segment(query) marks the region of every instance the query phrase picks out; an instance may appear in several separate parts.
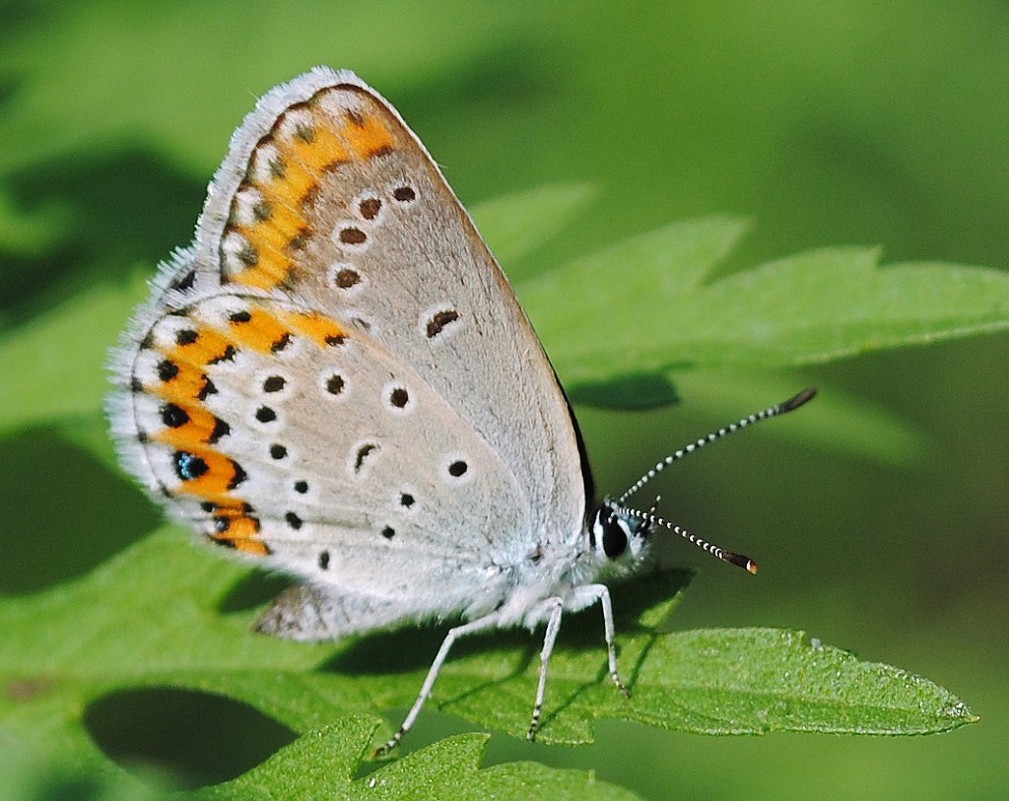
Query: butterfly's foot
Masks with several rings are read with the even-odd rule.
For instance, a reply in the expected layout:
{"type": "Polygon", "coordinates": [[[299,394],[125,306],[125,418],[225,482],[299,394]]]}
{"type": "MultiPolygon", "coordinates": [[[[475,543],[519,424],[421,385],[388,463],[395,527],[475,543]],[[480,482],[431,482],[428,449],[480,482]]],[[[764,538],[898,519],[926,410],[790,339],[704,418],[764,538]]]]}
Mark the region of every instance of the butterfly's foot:
{"type": "Polygon", "coordinates": [[[541,708],[538,704],[534,709],[531,721],[526,735],[526,739],[531,742],[535,741],[536,734],[538,729],[541,712],[541,708]]]}
{"type": "Polygon", "coordinates": [[[405,733],[404,729],[400,728],[386,743],[376,749],[372,755],[372,759],[380,759],[389,756],[392,750],[398,746],[402,739],[405,733]]]}

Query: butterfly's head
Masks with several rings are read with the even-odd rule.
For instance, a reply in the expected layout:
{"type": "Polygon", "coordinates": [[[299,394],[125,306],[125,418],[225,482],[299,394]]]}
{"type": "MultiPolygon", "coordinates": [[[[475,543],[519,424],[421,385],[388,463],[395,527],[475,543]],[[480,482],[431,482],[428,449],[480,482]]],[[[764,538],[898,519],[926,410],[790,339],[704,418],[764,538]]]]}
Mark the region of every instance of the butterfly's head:
{"type": "Polygon", "coordinates": [[[592,549],[603,554],[614,565],[634,566],[646,557],[651,538],[657,531],[668,530],[721,560],[742,568],[753,574],[757,572],[757,564],[747,556],[729,551],[698,537],[676,524],[655,514],[660,500],[657,496],[655,501],[648,510],[625,506],[618,501],[606,499],[593,516],[589,528],[589,542],[592,549]]]}
{"type": "Polygon", "coordinates": [[[592,516],[588,528],[590,548],[595,552],[604,555],[607,560],[615,565],[633,566],[645,557],[652,525],[649,521],[633,516],[610,499],[605,499],[592,516]]]}

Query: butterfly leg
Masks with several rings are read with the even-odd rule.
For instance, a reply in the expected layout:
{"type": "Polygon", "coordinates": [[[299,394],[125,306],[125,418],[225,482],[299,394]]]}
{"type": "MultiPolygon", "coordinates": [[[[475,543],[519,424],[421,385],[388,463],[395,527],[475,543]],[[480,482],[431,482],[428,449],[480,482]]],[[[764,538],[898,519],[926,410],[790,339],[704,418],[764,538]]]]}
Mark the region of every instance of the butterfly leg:
{"type": "Polygon", "coordinates": [[[439,673],[448,656],[450,650],[455,641],[463,637],[494,627],[498,624],[499,615],[492,614],[450,629],[443,641],[427,675],[417,698],[403,722],[392,738],[374,752],[374,757],[384,756],[397,746],[405,735],[413,726],[432,690],[439,673]]]}
{"type": "Polygon", "coordinates": [[[607,650],[610,677],[616,686],[626,697],[630,697],[630,691],[620,678],[618,670],[615,642],[615,629],[610,595],[607,586],[599,584],[585,589],[594,589],[598,594],[598,599],[602,610],[604,625],[604,634],[607,650]]]}
{"type": "Polygon", "coordinates": [[[545,692],[550,658],[557,638],[564,609],[563,600],[559,598],[550,598],[544,605],[544,613],[548,614],[545,634],[540,659],[540,667],[538,684],[531,721],[527,733],[527,739],[531,741],[535,739],[535,735],[538,727],[545,696],[545,692]]]}
{"type": "Polygon", "coordinates": [[[615,630],[611,598],[608,588],[602,584],[592,584],[576,588],[566,603],[566,608],[572,611],[584,609],[598,602],[602,610],[604,626],[604,636],[607,649],[608,665],[610,677],[615,685],[624,695],[629,697],[630,691],[619,677],[615,640],[615,630]]]}
{"type": "Polygon", "coordinates": [[[541,662],[538,686],[531,723],[526,738],[533,741],[539,724],[544,701],[549,662],[559,630],[563,611],[567,608],[573,611],[581,609],[598,602],[602,609],[604,624],[604,635],[607,649],[608,667],[611,679],[619,690],[626,696],[630,697],[630,691],[619,677],[615,641],[615,630],[611,600],[608,588],[600,583],[577,588],[566,604],[561,598],[547,599],[542,608],[543,616],[547,621],[546,631],[541,652],[541,662]]]}

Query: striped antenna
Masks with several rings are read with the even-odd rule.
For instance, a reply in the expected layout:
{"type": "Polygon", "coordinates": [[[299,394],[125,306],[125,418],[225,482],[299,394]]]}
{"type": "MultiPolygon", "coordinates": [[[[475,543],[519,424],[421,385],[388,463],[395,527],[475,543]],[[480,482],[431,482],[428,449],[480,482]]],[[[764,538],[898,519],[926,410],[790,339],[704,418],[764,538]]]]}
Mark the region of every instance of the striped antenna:
{"type": "Polygon", "coordinates": [[[746,555],[728,551],[692,534],[680,526],[664,519],[656,514],[659,498],[645,511],[625,506],[626,499],[635,492],[639,490],[667,466],[706,445],[758,422],[786,413],[798,408],[813,398],[817,391],[813,388],[807,388],[790,399],[744,418],[718,430],[678,450],[658,463],[629,488],[616,502],[610,504],[613,513],[620,517],[636,519],[646,524],[646,528],[660,526],[672,532],[719,559],[755,574],[758,570],[757,564],[746,555]]]}
{"type": "MultiPolygon", "coordinates": [[[[668,466],[707,445],[759,422],[793,411],[811,400],[816,394],[816,388],[806,388],[798,394],[783,402],[743,418],[706,436],[691,443],[669,455],[648,471],[617,499],[616,505],[623,507],[627,499],[644,486],[668,466]]],[[[716,550],[734,557],[736,555],[721,550],[678,529],[660,518],[647,521],[660,524],[678,533],[722,558],[716,550]]],[[[625,513],[647,520],[646,513],[634,510],[624,509],[625,513]]]]}
{"type": "Polygon", "coordinates": [[[670,522],[654,514],[655,504],[646,512],[641,510],[620,506],[614,506],[613,510],[617,515],[634,518],[645,522],[650,526],[661,526],[680,536],[692,544],[721,560],[744,569],[753,574],[758,573],[758,567],[755,561],[745,555],[725,550],[718,546],[694,535],[676,524],[670,522]]]}

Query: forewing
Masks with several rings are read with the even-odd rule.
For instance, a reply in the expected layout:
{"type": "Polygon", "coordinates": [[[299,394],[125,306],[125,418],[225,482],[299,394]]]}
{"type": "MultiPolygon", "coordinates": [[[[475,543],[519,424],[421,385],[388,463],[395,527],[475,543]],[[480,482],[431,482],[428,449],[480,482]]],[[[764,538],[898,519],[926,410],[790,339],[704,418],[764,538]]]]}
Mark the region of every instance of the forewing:
{"type": "Polygon", "coordinates": [[[194,245],[165,270],[154,304],[139,313],[119,369],[126,386],[112,406],[128,459],[175,511],[214,539],[352,595],[398,599],[400,603],[439,611],[464,609],[486,579],[483,605],[494,604],[493,577],[550,541],[569,540],[579,532],[585,503],[577,445],[566,403],[540,344],[498,266],[423,146],[384,100],[349,73],[315,70],[269,93],[235,134],[228,157],[212,184],[194,245]],[[466,583],[458,587],[459,570],[469,571],[466,583]]]}

